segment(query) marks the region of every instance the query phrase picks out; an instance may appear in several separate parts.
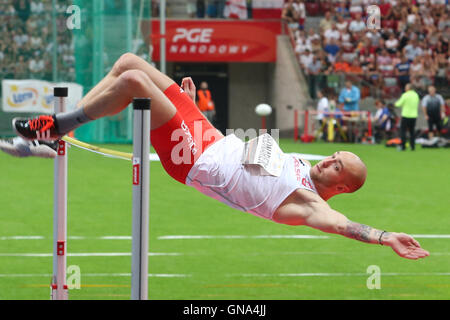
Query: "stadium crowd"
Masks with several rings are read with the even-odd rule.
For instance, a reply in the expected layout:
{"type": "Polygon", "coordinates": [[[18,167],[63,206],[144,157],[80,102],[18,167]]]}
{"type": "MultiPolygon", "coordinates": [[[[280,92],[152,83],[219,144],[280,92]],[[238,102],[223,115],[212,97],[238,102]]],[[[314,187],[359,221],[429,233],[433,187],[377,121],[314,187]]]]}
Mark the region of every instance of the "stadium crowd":
{"type": "MultiPolygon", "coordinates": [[[[53,53],[52,38],[52,0],[0,0],[0,18],[2,22],[0,26],[0,79],[31,79],[52,80],[52,57],[53,53]]],[[[58,0],[55,7],[57,16],[56,20],[57,40],[57,65],[58,73],[66,81],[73,81],[75,76],[74,67],[75,61],[71,30],[66,27],[66,20],[65,11],[72,1],[64,0],[58,0]]]]}
{"type": "MultiPolygon", "coordinates": [[[[320,9],[312,14],[323,12],[318,29],[312,28],[304,29],[303,9],[298,10],[305,1],[299,0],[287,0],[281,18],[289,22],[295,38],[295,50],[298,55],[302,70],[310,77],[310,86],[322,88],[327,86],[327,76],[333,74],[351,75],[375,89],[371,94],[378,97],[392,98],[399,95],[407,83],[411,83],[422,96],[430,85],[446,87],[450,79],[450,57],[449,53],[450,27],[450,16],[448,0],[351,0],[344,1],[334,0],[320,0],[320,9]],[[368,15],[367,8],[371,5],[377,5],[380,11],[380,27],[370,28],[366,23],[368,15]]],[[[310,94],[315,98],[315,87],[310,94]]]]}

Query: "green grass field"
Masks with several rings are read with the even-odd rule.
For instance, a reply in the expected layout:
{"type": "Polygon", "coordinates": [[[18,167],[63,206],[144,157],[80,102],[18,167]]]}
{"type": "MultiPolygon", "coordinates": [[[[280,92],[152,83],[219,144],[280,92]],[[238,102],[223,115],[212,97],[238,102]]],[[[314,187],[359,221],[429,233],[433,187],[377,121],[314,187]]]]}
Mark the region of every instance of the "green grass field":
{"type": "MultiPolygon", "coordinates": [[[[325,239],[279,238],[256,238],[263,235],[327,235],[309,228],[284,226],[231,209],[222,204],[172,180],[164,171],[160,163],[151,162],[150,252],[167,254],[150,256],[149,295],[151,299],[429,299],[450,299],[450,238],[418,238],[419,242],[432,254],[422,261],[412,261],[400,258],[388,247],[366,244],[335,235],[325,239]],[[381,290],[369,290],[365,284],[369,275],[365,272],[370,265],[380,266],[381,274],[381,290]],[[167,239],[173,235],[243,236],[235,238],[167,239]]],[[[290,140],[281,140],[283,151],[328,155],[337,150],[347,150],[357,153],[367,164],[369,170],[366,185],[355,194],[342,195],[330,200],[329,204],[352,220],[382,229],[419,235],[450,235],[449,150],[420,149],[401,153],[383,146],[339,144],[295,144],[290,140]]],[[[81,270],[81,289],[70,290],[70,299],[129,299],[130,295],[131,243],[130,238],[107,240],[98,237],[131,235],[131,164],[126,161],[106,158],[71,147],[69,166],[68,236],[81,238],[68,240],[68,253],[124,253],[118,256],[68,256],[68,265],[78,265],[81,270]]],[[[49,299],[52,264],[53,179],[53,161],[41,159],[18,159],[0,153],[1,182],[0,187],[0,299],[49,299]],[[39,239],[13,239],[17,236],[39,236],[39,239]],[[24,256],[23,253],[45,254],[41,256],[24,256]]],[[[108,148],[130,151],[132,147],[112,145],[108,148]]]]}

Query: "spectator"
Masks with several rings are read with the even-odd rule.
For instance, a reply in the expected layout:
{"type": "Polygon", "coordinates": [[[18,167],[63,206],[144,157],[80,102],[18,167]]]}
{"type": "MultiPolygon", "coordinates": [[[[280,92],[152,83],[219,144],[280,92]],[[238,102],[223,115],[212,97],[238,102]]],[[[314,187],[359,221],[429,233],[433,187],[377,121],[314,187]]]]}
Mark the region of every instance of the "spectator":
{"type": "Polygon", "coordinates": [[[19,48],[21,47],[26,43],[27,43],[29,39],[28,35],[24,32],[22,28],[18,28],[17,31],[13,31],[11,34],[14,41],[19,48]]]}
{"type": "Polygon", "coordinates": [[[362,22],[361,14],[359,13],[357,13],[354,20],[352,20],[349,26],[349,31],[356,33],[363,31],[366,29],[366,25],[365,24],[363,20],[362,22]]]}
{"type": "Polygon", "coordinates": [[[422,61],[422,56],[417,56],[413,61],[410,66],[410,72],[409,70],[411,81],[414,82],[416,78],[419,78],[424,75],[424,67],[422,61]]]}
{"type": "Polygon", "coordinates": [[[326,56],[324,52],[320,52],[319,55],[319,59],[321,62],[321,68],[320,72],[321,74],[319,82],[321,88],[325,88],[327,85],[327,76],[333,71],[333,67],[332,65],[326,56]]]}
{"type": "Polygon", "coordinates": [[[422,20],[424,25],[427,27],[435,26],[434,25],[434,19],[431,15],[430,13],[425,13],[423,16],[422,20]]]}
{"type": "Polygon", "coordinates": [[[372,95],[376,97],[378,97],[383,87],[383,81],[379,71],[378,70],[375,62],[371,62],[363,69],[366,76],[366,80],[372,85],[374,89],[372,95]]]}
{"type": "Polygon", "coordinates": [[[41,56],[40,57],[38,52],[36,52],[33,58],[30,60],[29,65],[29,70],[31,73],[31,77],[34,79],[40,79],[44,76],[45,63],[41,56]]]}
{"type": "Polygon", "coordinates": [[[336,56],[336,59],[334,63],[333,64],[333,71],[336,73],[348,73],[350,67],[349,63],[342,58],[342,54],[340,53],[339,52],[336,56]]]}
{"type": "Polygon", "coordinates": [[[385,43],[386,48],[387,50],[390,54],[394,54],[396,53],[398,49],[399,43],[398,39],[396,38],[394,33],[392,32],[391,32],[388,39],[385,43]]]}
{"type": "Polygon", "coordinates": [[[375,140],[377,143],[386,138],[388,132],[392,126],[391,121],[390,112],[388,108],[383,100],[379,99],[375,101],[375,105],[377,110],[374,117],[373,122],[375,130],[375,140]]]}
{"type": "Polygon", "coordinates": [[[206,10],[206,16],[209,18],[217,18],[218,16],[218,0],[212,0],[214,1],[209,0],[208,3],[206,10]]]}
{"type": "Polygon", "coordinates": [[[413,89],[411,84],[407,83],[405,86],[405,91],[400,98],[400,99],[395,102],[395,107],[399,107],[402,108],[400,130],[402,144],[399,150],[403,151],[406,150],[406,141],[407,133],[409,132],[410,147],[413,152],[415,149],[415,129],[416,121],[418,114],[419,103],[420,101],[419,96],[413,89]]]}
{"type": "Polygon", "coordinates": [[[210,90],[208,88],[208,83],[204,81],[200,83],[200,88],[201,89],[197,90],[197,105],[200,110],[211,123],[213,122],[216,113],[215,111],[215,107],[214,103],[212,99],[210,90]]]}
{"type": "Polygon", "coordinates": [[[350,74],[358,75],[362,75],[363,73],[363,69],[361,67],[360,62],[356,59],[354,59],[351,64],[347,72],[350,74]]]}
{"type": "Polygon", "coordinates": [[[30,11],[34,14],[40,14],[44,12],[44,3],[43,5],[42,1],[32,0],[30,3],[30,11]]]}
{"type": "Polygon", "coordinates": [[[30,4],[29,0],[16,0],[14,1],[14,5],[15,11],[16,11],[19,18],[24,22],[26,22],[30,15],[31,7],[30,9],[30,4]]]}
{"type": "Polygon", "coordinates": [[[322,68],[321,61],[316,55],[313,55],[313,58],[311,62],[307,65],[307,69],[309,85],[309,89],[311,98],[316,99],[316,91],[318,79],[320,75],[321,69],[322,68]]]}
{"type": "Polygon", "coordinates": [[[15,79],[26,79],[28,74],[28,69],[26,63],[24,59],[24,56],[20,55],[22,56],[19,56],[19,60],[16,62],[15,67],[14,73],[15,75],[15,79]]]}
{"type": "Polygon", "coordinates": [[[443,13],[440,17],[437,24],[437,27],[439,31],[444,31],[446,27],[450,26],[450,19],[448,17],[447,13],[443,13]]]}
{"type": "Polygon", "coordinates": [[[340,32],[347,31],[349,25],[347,20],[344,19],[343,15],[338,15],[337,18],[336,26],[337,28],[340,32]]]}
{"type": "Polygon", "coordinates": [[[321,34],[323,34],[326,30],[331,29],[333,21],[331,16],[331,12],[330,11],[326,11],[323,19],[320,20],[319,26],[321,34]]]}
{"type": "Polygon", "coordinates": [[[428,135],[430,139],[434,136],[434,129],[435,127],[439,136],[442,128],[442,119],[445,113],[445,103],[443,98],[440,94],[436,94],[436,88],[433,86],[428,86],[428,94],[423,98],[421,103],[424,115],[428,123],[428,135]]]}
{"type": "Polygon", "coordinates": [[[369,29],[369,30],[365,35],[366,38],[370,40],[370,43],[371,47],[375,47],[376,48],[385,46],[384,41],[379,31],[375,29],[369,29]]]}
{"type": "Polygon", "coordinates": [[[407,57],[402,55],[401,62],[396,65],[395,68],[395,74],[402,89],[403,90],[404,89],[406,84],[410,82],[409,72],[410,70],[410,64],[407,57]]]}
{"type": "Polygon", "coordinates": [[[299,60],[302,69],[305,70],[307,70],[307,66],[312,63],[314,56],[310,50],[308,49],[306,49],[304,53],[300,55],[300,62],[299,60]]]}
{"type": "Polygon", "coordinates": [[[326,132],[325,128],[324,128],[327,115],[328,112],[330,112],[330,106],[328,98],[324,93],[325,90],[317,90],[317,96],[319,99],[317,106],[317,119],[321,128],[323,128],[321,133],[321,137],[325,142],[326,138],[326,132]]]}
{"type": "Polygon", "coordinates": [[[288,0],[288,1],[284,6],[282,10],[282,17],[281,15],[282,20],[283,20],[288,23],[289,27],[293,30],[294,30],[298,29],[299,25],[298,24],[299,18],[298,13],[295,6],[294,0],[288,0]]]}
{"type": "Polygon", "coordinates": [[[30,41],[31,49],[36,50],[41,48],[43,44],[43,43],[42,39],[38,30],[35,30],[31,36],[30,41]]]}
{"type": "Polygon", "coordinates": [[[331,39],[330,42],[326,43],[325,47],[323,49],[326,54],[327,52],[328,58],[331,61],[329,62],[334,62],[338,53],[340,50],[340,48],[337,43],[334,39],[331,39]]]}
{"type": "Polygon", "coordinates": [[[436,70],[435,80],[435,84],[438,85],[448,85],[448,83],[446,80],[446,74],[448,67],[448,62],[446,58],[445,54],[438,53],[435,59],[437,71],[436,70]]]}
{"type": "Polygon", "coordinates": [[[189,17],[190,18],[194,18],[196,14],[196,4],[194,0],[187,0],[186,3],[186,11],[189,17]]]}
{"type": "Polygon", "coordinates": [[[426,90],[429,86],[433,84],[433,80],[436,74],[437,68],[435,61],[433,60],[431,55],[427,54],[428,55],[424,55],[422,59],[423,63],[423,71],[424,69],[423,75],[420,79],[420,88],[422,91],[426,91],[426,90]]]}
{"type": "Polygon", "coordinates": [[[311,44],[313,40],[316,39],[320,41],[320,36],[315,32],[314,28],[311,28],[308,30],[307,39],[311,44]]]}
{"type": "Polygon", "coordinates": [[[361,55],[365,55],[367,56],[371,54],[375,54],[376,52],[376,47],[372,46],[370,39],[369,39],[366,37],[362,39],[362,41],[358,44],[359,54],[361,55]]]}
{"type": "Polygon", "coordinates": [[[340,104],[344,111],[358,111],[359,109],[360,91],[358,87],[354,86],[350,80],[345,81],[345,86],[341,91],[338,100],[340,104]]]}
{"type": "Polygon", "coordinates": [[[311,46],[307,41],[307,40],[303,38],[299,38],[296,40],[296,44],[295,51],[296,53],[301,54],[305,52],[306,50],[313,51],[311,46]]]}
{"type": "Polygon", "coordinates": [[[363,7],[363,0],[351,0],[350,2],[350,6],[349,10],[351,15],[356,17],[357,14],[362,15],[363,10],[362,5],[363,7]]]}
{"type": "Polygon", "coordinates": [[[380,13],[381,17],[389,17],[391,10],[392,7],[390,3],[389,2],[391,1],[379,0],[378,6],[380,10],[380,13]]]}
{"type": "MultiPolygon", "coordinates": [[[[338,5],[336,9],[336,12],[340,18],[345,21],[344,19],[349,19],[350,17],[350,11],[348,10],[346,1],[339,1],[338,5]]],[[[339,21],[339,18],[338,19],[339,21]]]]}
{"type": "MultiPolygon", "coordinates": [[[[196,9],[197,7],[196,14],[197,18],[203,18],[205,17],[205,13],[206,9],[205,0],[197,0],[196,3],[196,9]]],[[[153,10],[152,11],[153,13],[153,10]]]]}
{"type": "Polygon", "coordinates": [[[417,40],[410,40],[407,45],[403,48],[403,55],[407,58],[409,62],[412,62],[416,56],[422,55],[423,51],[422,50],[418,44],[417,40]]]}
{"type": "Polygon", "coordinates": [[[376,63],[380,72],[381,73],[385,75],[391,75],[393,71],[392,60],[393,60],[386,49],[382,49],[380,54],[377,55],[376,59],[376,63]]]}
{"type": "Polygon", "coordinates": [[[306,10],[304,2],[304,0],[296,0],[296,4],[295,2],[298,19],[299,29],[303,30],[306,18],[306,10]]]}
{"type": "Polygon", "coordinates": [[[325,41],[327,43],[331,41],[332,40],[339,41],[341,35],[335,23],[332,23],[331,28],[326,30],[323,35],[324,35],[325,41]]]}

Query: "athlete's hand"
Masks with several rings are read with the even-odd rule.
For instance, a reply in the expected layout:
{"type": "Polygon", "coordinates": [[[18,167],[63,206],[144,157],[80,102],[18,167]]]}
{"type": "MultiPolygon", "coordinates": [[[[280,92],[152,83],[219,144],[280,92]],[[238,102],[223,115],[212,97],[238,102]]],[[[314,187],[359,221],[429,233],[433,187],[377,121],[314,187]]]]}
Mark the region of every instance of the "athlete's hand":
{"type": "Polygon", "coordinates": [[[421,248],[419,243],[412,237],[406,234],[402,233],[389,233],[389,235],[383,240],[383,244],[389,246],[400,256],[404,258],[416,260],[416,259],[423,258],[429,256],[429,252],[421,248]]]}
{"type": "Polygon", "coordinates": [[[191,77],[186,77],[182,79],[181,87],[191,98],[195,103],[196,92],[196,88],[194,83],[191,77]]]}

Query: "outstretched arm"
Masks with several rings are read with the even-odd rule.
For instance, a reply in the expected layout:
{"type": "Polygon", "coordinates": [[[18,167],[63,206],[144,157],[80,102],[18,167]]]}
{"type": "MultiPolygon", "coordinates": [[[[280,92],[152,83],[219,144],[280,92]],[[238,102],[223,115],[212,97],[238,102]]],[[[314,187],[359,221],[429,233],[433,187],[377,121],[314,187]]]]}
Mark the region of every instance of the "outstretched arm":
{"type": "Polygon", "coordinates": [[[390,246],[399,256],[409,259],[416,259],[423,258],[429,255],[427,251],[421,248],[419,243],[412,237],[403,233],[388,232],[376,229],[366,225],[351,221],[342,214],[330,208],[326,202],[320,199],[311,201],[303,202],[302,204],[292,203],[287,204],[280,208],[274,217],[276,222],[292,225],[304,225],[329,233],[339,234],[349,238],[368,243],[390,246]]]}

